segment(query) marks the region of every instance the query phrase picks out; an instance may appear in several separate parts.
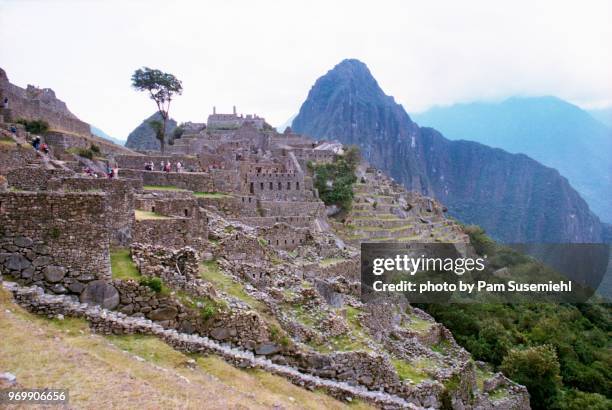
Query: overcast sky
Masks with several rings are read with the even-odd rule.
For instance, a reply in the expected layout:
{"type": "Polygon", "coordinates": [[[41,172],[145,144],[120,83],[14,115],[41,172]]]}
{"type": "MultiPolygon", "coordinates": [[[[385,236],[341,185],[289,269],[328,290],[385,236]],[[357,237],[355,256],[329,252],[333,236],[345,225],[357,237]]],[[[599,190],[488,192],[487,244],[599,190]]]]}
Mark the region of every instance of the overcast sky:
{"type": "Polygon", "coordinates": [[[612,106],[612,0],[566,1],[464,1],[334,1],[330,0],[274,1],[189,1],[0,0],[0,63],[13,83],[25,87],[27,83],[52,88],[78,117],[121,139],[156,109],[152,100],[130,88],[130,76],[137,67],[148,66],[171,72],[183,81],[184,93],[173,102],[170,114],[179,121],[203,121],[216,104],[218,112],[230,112],[235,103],[239,112],[260,114],[277,127],[298,110],[315,80],[345,58],[357,58],[366,63],[385,92],[393,96],[411,113],[436,105],[503,98],[514,95],[554,95],[588,108],[612,106]]]}

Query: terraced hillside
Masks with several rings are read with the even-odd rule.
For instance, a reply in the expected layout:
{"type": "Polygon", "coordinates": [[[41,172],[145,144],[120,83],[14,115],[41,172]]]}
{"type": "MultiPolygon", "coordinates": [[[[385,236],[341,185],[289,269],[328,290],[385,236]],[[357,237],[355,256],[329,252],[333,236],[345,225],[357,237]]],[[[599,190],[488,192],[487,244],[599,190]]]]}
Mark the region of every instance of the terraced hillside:
{"type": "Polygon", "coordinates": [[[468,238],[454,221],[444,216],[444,208],[436,201],[405,190],[402,186],[396,183],[384,174],[374,168],[363,166],[358,170],[359,182],[354,185],[354,200],[351,209],[342,221],[334,221],[333,226],[336,231],[347,243],[357,247],[360,242],[431,242],[468,242],[468,238]]]}

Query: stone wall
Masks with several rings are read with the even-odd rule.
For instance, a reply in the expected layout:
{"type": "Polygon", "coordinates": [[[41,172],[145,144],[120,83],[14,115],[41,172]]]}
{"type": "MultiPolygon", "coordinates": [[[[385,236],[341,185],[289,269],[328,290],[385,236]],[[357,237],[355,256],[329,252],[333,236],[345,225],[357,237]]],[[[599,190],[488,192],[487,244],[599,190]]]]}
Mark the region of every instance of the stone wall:
{"type": "Polygon", "coordinates": [[[313,217],[296,215],[297,216],[281,216],[259,217],[254,217],[250,216],[238,218],[241,222],[251,226],[258,227],[271,227],[278,223],[285,223],[289,225],[294,227],[307,228],[311,226],[314,220],[313,217]]]}
{"type": "Polygon", "coordinates": [[[208,234],[207,230],[206,219],[187,218],[175,217],[168,217],[164,219],[136,220],[135,222],[132,237],[133,242],[158,245],[174,249],[189,246],[193,247],[199,250],[206,248],[208,243],[208,234]]]}
{"type": "MultiPolygon", "coordinates": [[[[301,373],[296,369],[289,366],[275,364],[268,360],[258,358],[251,352],[245,350],[228,347],[207,338],[178,332],[174,330],[165,328],[159,324],[138,317],[128,317],[124,314],[117,312],[109,312],[96,306],[88,306],[73,301],[66,297],[46,295],[35,288],[23,288],[10,285],[9,289],[14,293],[17,303],[32,312],[47,316],[63,315],[83,318],[89,321],[92,328],[95,332],[106,334],[145,334],[157,336],[175,349],[188,353],[216,354],[231,363],[242,368],[247,367],[259,368],[287,378],[297,385],[313,389],[317,388],[324,389],[337,398],[344,399],[351,397],[358,397],[372,404],[386,408],[417,408],[399,397],[380,392],[369,391],[365,388],[301,373]]],[[[529,406],[518,406],[517,409],[525,409],[529,406]]]]}
{"type": "Polygon", "coordinates": [[[142,191],[142,186],[141,181],[134,179],[116,179],[94,178],[63,178],[58,182],[59,188],[68,191],[93,191],[98,190],[106,193],[106,200],[108,204],[108,219],[107,224],[111,231],[111,238],[114,243],[124,245],[128,244],[131,240],[134,221],[135,192],[142,191]]]}
{"type": "Polygon", "coordinates": [[[270,200],[300,200],[313,197],[312,192],[308,191],[305,185],[303,175],[296,173],[248,173],[246,177],[245,185],[243,191],[257,196],[263,199],[270,200]]]}
{"type": "Polygon", "coordinates": [[[109,229],[107,225],[108,210],[105,195],[97,193],[5,192],[0,194],[0,256],[2,273],[13,276],[22,283],[38,285],[57,293],[81,293],[85,284],[95,279],[110,279],[109,238],[109,229]]]}
{"type": "Polygon", "coordinates": [[[31,163],[34,163],[38,159],[35,151],[30,145],[26,146],[8,145],[0,144],[0,174],[5,174],[14,169],[24,167],[31,163]]]}
{"type": "Polygon", "coordinates": [[[238,192],[240,188],[240,176],[237,170],[212,169],[209,171],[213,180],[214,191],[219,192],[238,192]]]}
{"type": "Polygon", "coordinates": [[[259,216],[292,216],[299,215],[313,217],[325,217],[325,205],[320,201],[310,201],[306,202],[292,201],[260,201],[260,206],[264,214],[259,216]]]}
{"type": "Polygon", "coordinates": [[[351,281],[360,281],[361,272],[360,269],[359,258],[343,260],[332,264],[321,266],[313,273],[313,276],[325,278],[341,276],[351,281]]]}
{"type": "Polygon", "coordinates": [[[119,172],[120,177],[133,179],[133,178],[142,180],[143,185],[152,186],[170,186],[190,190],[196,192],[215,192],[216,190],[212,174],[208,173],[174,172],[146,171],[140,170],[120,169],[119,172]]]}
{"type": "Polygon", "coordinates": [[[145,163],[153,162],[155,170],[161,170],[160,166],[161,160],[165,163],[170,161],[171,163],[174,170],[177,162],[180,161],[184,170],[189,171],[197,172],[201,171],[200,163],[197,157],[182,155],[165,156],[157,155],[150,156],[128,155],[118,155],[114,158],[119,168],[140,170],[145,170],[145,163]]]}
{"type": "MultiPolygon", "coordinates": [[[[194,197],[188,198],[159,198],[148,195],[139,195],[135,202],[135,208],[141,210],[157,213],[164,216],[177,217],[199,217],[199,207],[197,202],[194,197]]],[[[205,214],[201,216],[205,218],[205,214]]]]}
{"type": "Polygon", "coordinates": [[[49,190],[51,181],[53,179],[72,176],[74,173],[71,171],[60,169],[48,169],[37,167],[24,167],[11,170],[7,174],[7,179],[10,186],[16,189],[28,191],[32,191],[49,190]]]}
{"type": "Polygon", "coordinates": [[[305,244],[311,237],[310,232],[308,228],[295,228],[288,224],[280,222],[270,227],[262,227],[258,228],[258,235],[260,236],[271,246],[278,249],[293,250],[300,246],[305,244]]]}
{"type": "Polygon", "coordinates": [[[52,132],[45,133],[44,140],[49,146],[53,154],[58,155],[63,153],[70,148],[77,148],[88,149],[93,144],[98,146],[102,155],[107,155],[124,154],[127,152],[133,152],[130,150],[106,140],[92,135],[78,135],[65,132],[52,132]]]}

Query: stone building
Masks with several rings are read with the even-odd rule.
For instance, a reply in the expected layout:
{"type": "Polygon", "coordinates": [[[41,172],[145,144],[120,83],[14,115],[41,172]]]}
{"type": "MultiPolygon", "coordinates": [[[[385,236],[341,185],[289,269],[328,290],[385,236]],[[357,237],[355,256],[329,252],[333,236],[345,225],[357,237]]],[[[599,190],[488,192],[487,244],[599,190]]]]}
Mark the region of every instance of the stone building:
{"type": "Polygon", "coordinates": [[[266,120],[254,114],[242,115],[237,115],[236,108],[234,105],[232,114],[218,114],[216,111],[216,107],[213,107],[213,114],[209,115],[206,126],[210,129],[236,129],[247,123],[252,124],[255,128],[260,130],[263,129],[266,120]]]}

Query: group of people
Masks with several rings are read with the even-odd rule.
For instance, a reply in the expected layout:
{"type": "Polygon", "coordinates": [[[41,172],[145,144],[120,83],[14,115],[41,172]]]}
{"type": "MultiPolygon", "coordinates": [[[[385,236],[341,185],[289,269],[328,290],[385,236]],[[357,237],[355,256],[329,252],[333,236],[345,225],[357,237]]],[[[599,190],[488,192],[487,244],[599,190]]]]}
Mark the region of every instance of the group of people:
{"type": "MultiPolygon", "coordinates": [[[[105,172],[102,173],[105,174],[107,178],[111,179],[118,178],[118,168],[113,168],[109,163],[108,165],[107,163],[105,172]]],[[[85,166],[87,167],[83,168],[83,173],[90,177],[97,178],[101,176],[91,167],[89,166],[85,166]]]]}
{"type": "MultiPolygon", "coordinates": [[[[165,172],[171,172],[172,170],[172,165],[170,161],[166,161],[166,162],[162,160],[160,163],[159,170],[165,172]]],[[[150,171],[154,171],[155,169],[154,163],[152,161],[150,162],[145,163],[145,170],[150,171]]],[[[175,168],[176,172],[183,172],[184,169],[182,163],[178,160],[175,165],[175,168]]]]}
{"type": "Polygon", "coordinates": [[[48,155],[50,151],[48,146],[45,142],[41,144],[41,140],[40,136],[36,136],[32,139],[31,144],[33,147],[37,152],[41,151],[45,154],[48,155]]]}

